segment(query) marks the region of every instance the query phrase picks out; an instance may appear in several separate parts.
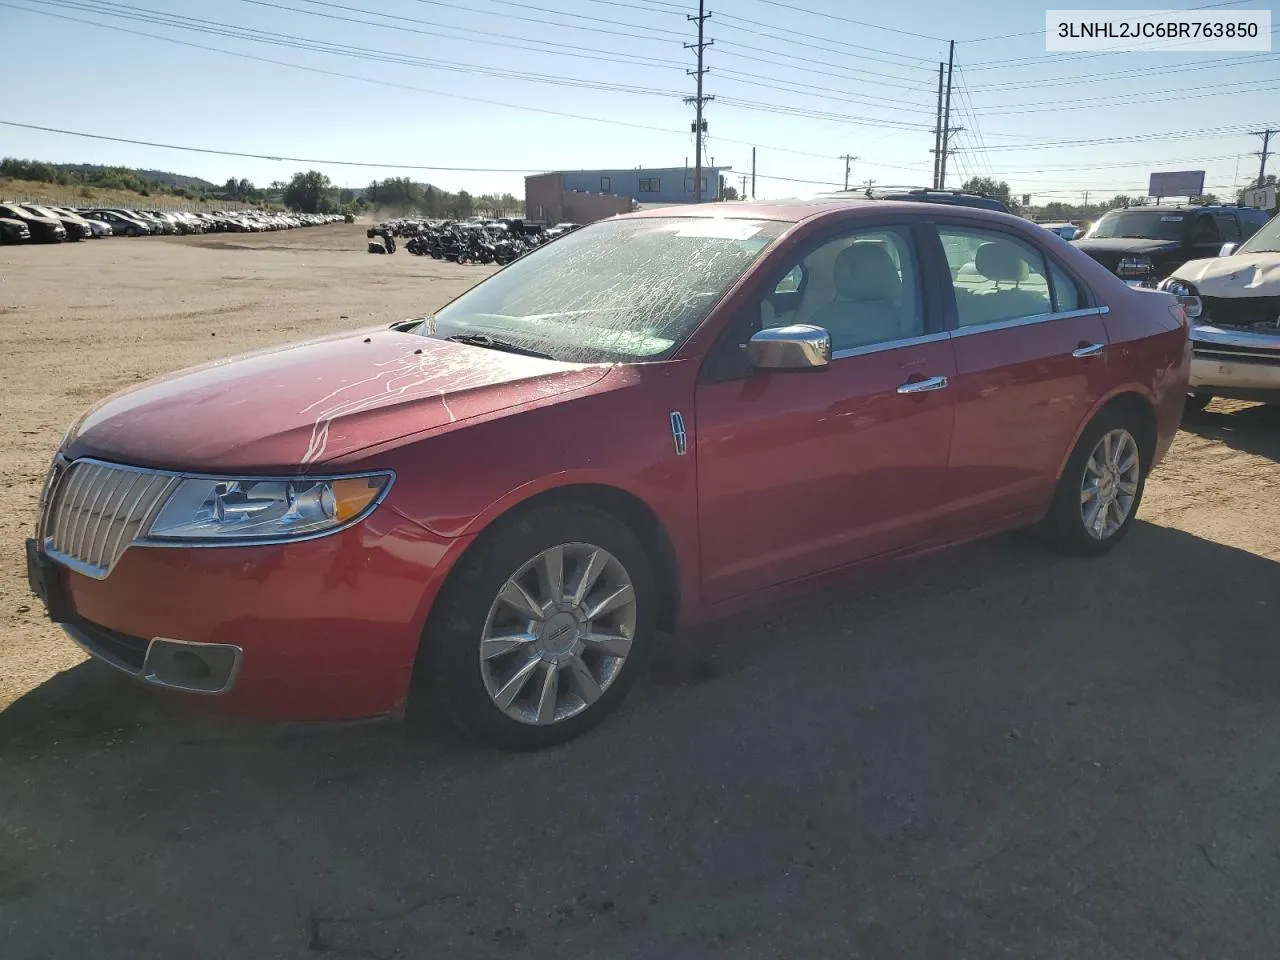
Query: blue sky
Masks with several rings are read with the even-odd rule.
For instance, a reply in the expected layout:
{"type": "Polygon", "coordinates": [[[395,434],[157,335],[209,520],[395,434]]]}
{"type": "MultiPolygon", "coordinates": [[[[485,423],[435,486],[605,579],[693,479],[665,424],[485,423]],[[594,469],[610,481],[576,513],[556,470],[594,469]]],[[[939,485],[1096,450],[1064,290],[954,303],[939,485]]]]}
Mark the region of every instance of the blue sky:
{"type": "MultiPolygon", "coordinates": [[[[0,120],[134,139],[257,154],[361,163],[525,170],[678,166],[693,159],[692,109],[680,100],[693,91],[691,3],[668,0],[128,0],[0,0],[7,83],[0,99],[0,120]]],[[[992,174],[1039,201],[1144,190],[1149,170],[1206,168],[1208,188],[1223,195],[1257,173],[1259,139],[1240,131],[1280,125],[1280,54],[1175,53],[1045,54],[1044,7],[1000,0],[982,5],[927,2],[874,5],[824,0],[720,0],[709,4],[706,92],[718,98],[707,109],[710,157],[743,173],[750,170],[751,145],[758,146],[758,196],[778,198],[840,185],[848,152],[854,181],[921,185],[931,178],[937,62],[958,41],[952,117],[962,126],[947,182],[954,187],[968,174],[992,174]]],[[[233,175],[263,184],[313,165],[341,185],[362,186],[375,178],[403,174],[453,190],[522,192],[523,173],[392,169],[184,153],[0,126],[0,154],[167,169],[220,182],[233,175]]],[[[1257,0],[1227,4],[1192,1],[1184,8],[1269,9],[1257,0]]]]}

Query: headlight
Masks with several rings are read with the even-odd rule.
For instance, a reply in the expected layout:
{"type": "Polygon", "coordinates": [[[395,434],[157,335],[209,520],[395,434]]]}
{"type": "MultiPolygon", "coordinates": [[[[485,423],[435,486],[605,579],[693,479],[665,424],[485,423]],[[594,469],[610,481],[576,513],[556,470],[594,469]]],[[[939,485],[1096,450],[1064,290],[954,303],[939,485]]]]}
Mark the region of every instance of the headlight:
{"type": "Polygon", "coordinates": [[[1172,277],[1161,282],[1159,289],[1174,295],[1183,306],[1189,319],[1193,321],[1201,317],[1203,310],[1203,306],[1196,287],[1189,282],[1172,277]]]}
{"type": "Polygon", "coordinates": [[[392,481],[390,473],[326,479],[269,479],[253,480],[184,478],[154,520],[142,539],[153,542],[182,541],[206,541],[228,544],[308,538],[336,530],[362,519],[380,500],[392,481]]]}
{"type": "Polygon", "coordinates": [[[1122,277],[1146,277],[1155,271],[1150,257],[1144,255],[1124,257],[1120,259],[1116,273],[1122,277]]]}

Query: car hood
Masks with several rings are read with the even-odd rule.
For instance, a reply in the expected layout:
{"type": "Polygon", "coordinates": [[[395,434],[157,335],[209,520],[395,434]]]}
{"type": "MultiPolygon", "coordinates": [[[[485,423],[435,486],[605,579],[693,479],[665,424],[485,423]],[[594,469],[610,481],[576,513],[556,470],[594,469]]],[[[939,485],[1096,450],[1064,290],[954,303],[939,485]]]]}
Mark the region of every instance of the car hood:
{"type": "Polygon", "coordinates": [[[608,373],[609,366],[572,364],[491,350],[377,328],[270,349],[184,371],[114,395],[90,410],[69,432],[63,451],[69,457],[93,456],[128,464],[212,473],[246,472],[283,473],[305,470],[363,449],[511,408],[544,401],[590,386],[608,373]]]}
{"type": "Polygon", "coordinates": [[[1129,255],[1146,255],[1150,256],[1176,250],[1180,246],[1177,241],[1137,238],[1094,238],[1072,241],[1076,246],[1091,256],[1098,254],[1129,255]]]}
{"type": "Polygon", "coordinates": [[[1280,252],[1261,252],[1254,254],[1237,254],[1230,256],[1191,261],[1176,270],[1172,276],[1193,284],[1202,296],[1225,298],[1239,298],[1280,296],[1280,252]]]}

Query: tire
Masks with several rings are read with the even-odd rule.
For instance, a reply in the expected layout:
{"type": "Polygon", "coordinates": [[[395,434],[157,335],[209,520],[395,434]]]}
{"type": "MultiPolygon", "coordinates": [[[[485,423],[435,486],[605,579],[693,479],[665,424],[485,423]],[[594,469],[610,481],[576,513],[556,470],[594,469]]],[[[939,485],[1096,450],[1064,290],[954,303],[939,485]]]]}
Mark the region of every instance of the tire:
{"type": "Polygon", "coordinates": [[[592,505],[561,503],[533,507],[489,528],[460,560],[433,607],[418,659],[416,688],[425,693],[447,721],[470,736],[506,750],[533,750],[568,741],[594,727],[618,706],[642,671],[653,647],[656,591],[650,560],[636,535],[615,516],[592,505]],[[524,603],[513,582],[522,586],[540,611],[555,609],[542,601],[558,595],[562,612],[530,619],[500,593],[524,603]],[[541,558],[560,556],[561,590],[549,589],[541,558]],[[574,598],[573,587],[588,570],[596,570],[585,598],[574,598]],[[615,607],[584,620],[608,596],[619,597],[615,607]],[[586,640],[589,635],[614,637],[613,645],[586,640]],[[488,648],[489,658],[482,660],[482,644],[488,648]]]}
{"type": "Polygon", "coordinates": [[[1188,393],[1186,397],[1184,408],[1184,415],[1202,412],[1213,399],[1213,395],[1202,393],[1188,393]]]}
{"type": "Polygon", "coordinates": [[[136,238],[139,234],[139,230],[135,227],[129,227],[127,231],[127,237],[136,238]]]}
{"type": "Polygon", "coordinates": [[[1073,556],[1097,556],[1108,552],[1127,535],[1140,506],[1152,452],[1144,447],[1146,434],[1134,417],[1111,408],[1100,413],[1082,434],[1059,480],[1049,512],[1042,525],[1048,544],[1057,551],[1073,556]],[[1111,491],[1115,493],[1115,507],[1108,507],[1107,526],[1100,535],[1091,531],[1087,524],[1087,514],[1094,514],[1095,501],[1087,502],[1083,499],[1087,482],[1103,495],[1104,502],[1111,491]],[[1112,471],[1096,476],[1099,458],[1105,458],[1104,438],[1110,438],[1112,450],[1121,450],[1112,466],[1127,467],[1130,453],[1136,461],[1131,470],[1112,471]],[[1110,529],[1122,511],[1124,516],[1120,523],[1110,529]],[[1112,485],[1108,479],[1114,476],[1120,478],[1112,485]]]}

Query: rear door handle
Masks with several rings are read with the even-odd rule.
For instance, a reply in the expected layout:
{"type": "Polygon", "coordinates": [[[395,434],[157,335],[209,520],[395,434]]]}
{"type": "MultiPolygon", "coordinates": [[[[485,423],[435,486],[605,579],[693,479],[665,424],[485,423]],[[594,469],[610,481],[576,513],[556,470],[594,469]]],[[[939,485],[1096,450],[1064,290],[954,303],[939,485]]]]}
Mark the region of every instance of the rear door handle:
{"type": "Polygon", "coordinates": [[[1076,358],[1087,358],[1099,356],[1104,352],[1105,345],[1100,343],[1095,343],[1081,346],[1072,351],[1072,356],[1076,358]]]}
{"type": "Polygon", "coordinates": [[[896,392],[904,395],[928,392],[943,389],[948,386],[948,378],[941,376],[935,376],[929,378],[913,381],[909,381],[898,386],[896,392]]]}

